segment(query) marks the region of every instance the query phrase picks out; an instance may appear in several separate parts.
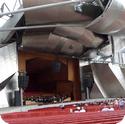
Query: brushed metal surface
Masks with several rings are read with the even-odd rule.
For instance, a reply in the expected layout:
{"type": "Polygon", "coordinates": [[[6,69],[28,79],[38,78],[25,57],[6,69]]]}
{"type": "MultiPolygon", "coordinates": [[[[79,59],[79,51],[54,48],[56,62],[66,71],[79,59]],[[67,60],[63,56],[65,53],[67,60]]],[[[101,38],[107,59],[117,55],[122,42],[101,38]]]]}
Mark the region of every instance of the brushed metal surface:
{"type": "MultiPolygon", "coordinates": [[[[74,11],[74,7],[73,4],[71,5],[67,5],[59,7],[49,8],[42,10],[38,9],[40,10],[31,11],[29,12],[25,12],[25,16],[26,22],[27,25],[36,24],[54,23],[69,22],[77,22],[87,20],[91,19],[90,18],[86,16],[79,14],[74,11]]],[[[23,0],[24,9],[25,7],[29,7],[39,5],[53,3],[65,1],[66,0],[23,0]]]]}
{"type": "Polygon", "coordinates": [[[91,65],[94,77],[95,82],[101,92],[104,97],[121,97],[121,96],[125,97],[125,93],[124,95],[125,90],[124,89],[121,85],[119,81],[112,71],[111,70],[108,64],[93,64],[91,65]]]}
{"type": "Polygon", "coordinates": [[[14,91],[18,90],[18,76],[16,72],[14,75],[13,74],[10,80],[7,80],[7,84],[4,89],[3,88],[0,92],[0,99],[1,97],[0,102],[0,108],[8,107],[13,106],[14,106],[15,102],[14,104],[14,99],[15,95],[14,97],[14,91]]]}
{"type": "Polygon", "coordinates": [[[18,71],[17,55],[16,47],[16,43],[11,43],[13,44],[10,44],[4,47],[0,48],[0,68],[1,66],[0,73],[0,83],[4,81],[6,79],[13,74],[18,71]]]}
{"type": "Polygon", "coordinates": [[[68,37],[75,40],[80,43],[86,47],[93,47],[95,48],[99,46],[103,41],[104,40],[94,35],[93,32],[90,31],[82,27],[57,27],[56,29],[55,27],[54,33],[64,37],[68,37]]]}
{"type": "Polygon", "coordinates": [[[103,96],[100,91],[95,82],[93,85],[93,87],[90,94],[90,98],[92,99],[103,98],[103,96]]]}
{"type": "Polygon", "coordinates": [[[90,30],[97,33],[102,34],[111,34],[119,31],[123,29],[124,27],[125,29],[125,0],[109,0],[109,1],[103,13],[104,14],[102,14],[97,18],[90,23],[90,24],[86,27],[90,30]]]}
{"type": "MultiPolygon", "coordinates": [[[[13,16],[12,16],[7,20],[6,21],[0,28],[2,29],[7,28],[11,28],[16,26],[19,21],[22,17],[24,13],[22,12],[23,13],[13,14],[13,16]]],[[[7,5],[7,6],[10,10],[10,11],[14,9],[14,10],[21,9],[23,7],[22,4],[22,0],[13,0],[15,1],[12,0],[8,1],[3,0],[2,2],[1,0],[1,4],[3,2],[4,4],[4,1],[7,5]],[[12,3],[10,6],[11,1],[12,1],[12,3]]],[[[6,43],[9,39],[10,41],[10,38],[14,35],[15,31],[7,31],[5,32],[0,32],[0,43],[6,43]]],[[[5,11],[9,11],[7,10],[5,9],[5,11]]],[[[2,13],[1,11],[0,13],[2,13]]],[[[1,10],[2,12],[2,9],[1,10]]]]}
{"type": "Polygon", "coordinates": [[[2,85],[5,80],[7,81],[5,85],[3,86],[5,87],[1,87],[0,94],[1,98],[0,103],[0,108],[12,106],[14,106],[14,91],[17,90],[18,90],[18,69],[17,56],[16,43],[12,43],[0,48],[0,69],[1,67],[0,72],[0,85],[2,85]],[[11,77],[11,79],[7,80],[5,79],[9,79],[7,78],[11,77]]]}
{"type": "Polygon", "coordinates": [[[119,81],[119,82],[124,89],[125,91],[125,69],[119,67],[121,66],[118,65],[114,65],[110,63],[109,66],[113,73],[117,78],[119,81]]]}
{"type": "MultiPolygon", "coordinates": [[[[20,14],[17,14],[10,18],[1,28],[4,28],[2,29],[6,28],[15,27],[16,25],[23,15],[23,13],[18,13],[20,14]]],[[[0,32],[0,43],[6,43],[9,39],[10,41],[10,39],[13,35],[15,31],[7,31],[5,32],[0,32]]]]}
{"type": "Polygon", "coordinates": [[[25,48],[37,50],[43,52],[57,53],[61,54],[72,55],[81,55],[83,51],[83,47],[82,44],[79,43],[73,40],[63,37],[61,37],[57,35],[50,33],[52,34],[47,34],[41,35],[40,33],[33,35],[32,33],[30,34],[28,33],[23,36],[23,43],[22,41],[23,48],[25,48]]]}
{"type": "Polygon", "coordinates": [[[119,64],[124,66],[125,58],[121,55],[125,53],[124,51],[125,43],[125,29],[124,29],[119,32],[112,35],[114,46],[114,50],[113,63],[115,64],[119,64]]]}
{"type": "Polygon", "coordinates": [[[82,44],[79,43],[75,41],[68,38],[58,36],[58,35],[51,34],[49,37],[49,40],[54,42],[57,41],[59,42],[59,45],[61,41],[63,44],[63,45],[60,50],[60,52],[65,54],[78,56],[82,54],[83,50],[83,48],[82,44]]]}
{"type": "MultiPolygon", "coordinates": [[[[87,25],[86,28],[94,32],[101,34],[109,34],[117,32],[124,28],[125,28],[125,7],[124,2],[125,4],[125,0],[109,0],[102,14],[87,25]]],[[[90,18],[84,15],[76,13],[74,10],[74,9],[73,5],[65,5],[67,6],[51,8],[43,10],[40,10],[28,12],[25,13],[26,20],[26,24],[42,24],[51,23],[72,22],[83,22],[90,19],[90,18]]],[[[64,1],[62,0],[46,0],[38,1],[40,0],[35,1],[31,0],[23,0],[24,4],[24,7],[34,6],[37,5],[50,3],[64,1]]]]}

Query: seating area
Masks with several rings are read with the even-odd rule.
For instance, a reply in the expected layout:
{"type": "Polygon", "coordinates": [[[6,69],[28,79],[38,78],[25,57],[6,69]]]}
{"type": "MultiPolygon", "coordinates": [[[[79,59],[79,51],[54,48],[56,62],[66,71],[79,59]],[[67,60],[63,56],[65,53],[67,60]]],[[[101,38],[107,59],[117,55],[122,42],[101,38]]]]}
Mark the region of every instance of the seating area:
{"type": "MultiPolygon", "coordinates": [[[[18,112],[14,113],[6,114],[1,115],[3,120],[10,124],[115,124],[122,120],[122,119],[125,114],[125,110],[118,110],[110,112],[104,112],[90,111],[83,113],[70,113],[69,109],[74,106],[69,105],[64,108],[63,109],[59,107],[47,108],[35,110],[31,110],[27,112],[18,112]]],[[[98,106],[91,106],[90,108],[91,108],[90,110],[92,110],[92,108],[93,107],[93,111],[98,106]]]]}

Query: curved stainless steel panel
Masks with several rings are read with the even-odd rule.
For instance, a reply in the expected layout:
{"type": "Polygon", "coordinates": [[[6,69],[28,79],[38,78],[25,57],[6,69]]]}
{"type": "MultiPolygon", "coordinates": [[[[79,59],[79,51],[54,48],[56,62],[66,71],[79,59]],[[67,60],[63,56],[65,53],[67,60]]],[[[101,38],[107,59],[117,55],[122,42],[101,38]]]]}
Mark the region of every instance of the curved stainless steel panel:
{"type": "MultiPolygon", "coordinates": [[[[50,33],[49,40],[54,42],[57,41],[59,42],[59,46],[57,46],[57,50],[58,50],[62,53],[70,55],[81,55],[83,51],[83,46],[79,43],[73,40],[63,37],[58,36],[58,35],[51,34],[50,33]]],[[[55,50],[56,52],[56,49],[55,50]]]]}
{"type": "Polygon", "coordinates": [[[124,89],[119,82],[119,81],[115,75],[113,73],[108,64],[93,64],[91,65],[94,78],[96,84],[103,95],[105,97],[113,97],[113,98],[117,97],[121,97],[121,96],[125,97],[125,92],[124,94],[125,90],[124,89]],[[118,91],[120,92],[117,92],[118,91]]]}
{"type": "MultiPolygon", "coordinates": [[[[16,25],[17,25],[17,24],[22,17],[23,15],[23,13],[19,13],[19,14],[12,15],[14,16],[12,17],[1,27],[2,29],[6,28],[13,27],[16,25]]],[[[13,35],[15,32],[13,31],[9,31],[5,32],[0,32],[0,43],[6,43],[9,39],[10,41],[10,39],[13,35]]]]}
{"type": "Polygon", "coordinates": [[[17,57],[16,44],[17,43],[12,43],[8,45],[0,48],[0,83],[2,82],[12,75],[18,71],[17,57]]]}
{"type": "Polygon", "coordinates": [[[39,34],[32,35],[34,34],[25,34],[23,37],[23,42],[22,42],[24,50],[25,48],[37,50],[43,52],[48,52],[68,55],[75,55],[73,56],[81,55],[83,51],[83,46],[79,43],[76,42],[72,40],[67,38],[61,37],[57,35],[52,34],[48,35],[42,35],[38,33],[39,34]]]}
{"type": "Polygon", "coordinates": [[[106,7],[102,15],[101,15],[93,21],[87,26],[88,29],[94,32],[102,34],[109,34],[120,31],[122,29],[125,27],[125,0],[109,0],[109,2],[106,7]]]}
{"type": "MultiPolygon", "coordinates": [[[[86,16],[79,14],[74,11],[74,6],[73,4],[71,5],[67,5],[59,7],[48,8],[43,10],[44,9],[40,10],[41,9],[37,10],[28,12],[25,12],[26,24],[28,25],[32,24],[36,24],[53,23],[70,22],[77,22],[87,20],[91,19],[90,18],[86,16]]],[[[51,3],[64,1],[66,0],[23,0],[23,3],[24,7],[29,7],[39,5],[51,3]]]]}
{"type": "Polygon", "coordinates": [[[85,29],[82,27],[59,27],[55,29],[54,32],[56,34],[64,37],[68,37],[72,39],[74,39],[78,42],[85,46],[86,47],[94,47],[94,48],[99,46],[103,41],[104,40],[96,36],[90,31],[86,29],[85,29]]]}

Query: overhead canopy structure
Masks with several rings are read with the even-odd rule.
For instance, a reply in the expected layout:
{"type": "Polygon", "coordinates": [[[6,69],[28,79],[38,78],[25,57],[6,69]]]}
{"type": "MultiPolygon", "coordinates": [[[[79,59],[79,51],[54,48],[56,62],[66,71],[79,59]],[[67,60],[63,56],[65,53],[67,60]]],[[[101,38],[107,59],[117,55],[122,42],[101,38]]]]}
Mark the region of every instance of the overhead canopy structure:
{"type": "MultiPolygon", "coordinates": [[[[61,0],[40,0],[42,1],[36,0],[37,1],[31,0],[23,0],[23,6],[24,8],[17,10],[8,12],[4,12],[0,13],[0,16],[3,17],[4,15],[21,13],[24,12],[25,20],[25,27],[18,27],[14,28],[12,27],[8,27],[8,30],[22,30],[26,29],[25,34],[24,32],[23,38],[22,45],[24,49],[33,49],[45,52],[55,53],[74,56],[80,56],[84,54],[87,50],[96,48],[107,41],[106,35],[111,34],[118,31],[122,29],[124,24],[124,16],[125,12],[124,5],[124,0],[88,0],[65,0],[67,1],[61,0]],[[35,34],[33,34],[31,29],[34,29],[35,34]],[[35,37],[39,38],[36,42],[35,37]],[[52,43],[51,47],[48,43],[52,43]],[[103,34],[104,35],[99,35],[99,34],[103,34]],[[77,46],[76,48],[73,46],[77,46]]],[[[7,31],[7,29],[0,29],[0,31],[7,31]]]]}
{"type": "MultiPolygon", "coordinates": [[[[93,20],[92,17],[90,17],[86,15],[81,14],[75,11],[75,6],[79,4],[78,0],[76,3],[68,4],[62,6],[50,7],[46,9],[41,9],[30,11],[25,12],[25,18],[26,24],[27,26],[34,25],[51,25],[53,24],[56,27],[51,27],[46,28],[33,31],[27,31],[24,33],[23,40],[22,44],[24,49],[32,49],[41,51],[71,56],[80,56],[85,52],[87,48],[95,48],[99,46],[104,40],[98,36],[96,36],[90,31],[86,29],[85,30],[85,26],[93,20]],[[59,24],[64,24],[68,26],[56,26],[59,24]],[[84,25],[84,28],[79,26],[84,25]],[[70,26],[73,25],[75,26],[70,26]]],[[[46,5],[52,3],[67,2],[63,0],[46,0],[38,1],[40,0],[35,1],[31,0],[33,1],[23,0],[24,8],[35,6],[46,5]]]]}

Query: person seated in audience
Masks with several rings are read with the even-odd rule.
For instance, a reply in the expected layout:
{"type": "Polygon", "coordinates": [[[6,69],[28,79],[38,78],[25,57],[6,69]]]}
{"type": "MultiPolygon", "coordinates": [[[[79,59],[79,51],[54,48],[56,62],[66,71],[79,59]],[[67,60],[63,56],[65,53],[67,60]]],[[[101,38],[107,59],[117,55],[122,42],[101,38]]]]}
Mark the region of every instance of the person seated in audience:
{"type": "Polygon", "coordinates": [[[125,102],[122,97],[121,97],[118,102],[119,106],[119,107],[122,111],[123,108],[124,110],[125,102]]]}
{"type": "Polygon", "coordinates": [[[102,109],[102,110],[100,111],[105,112],[109,111],[109,109],[107,105],[105,105],[102,109]]]}
{"type": "Polygon", "coordinates": [[[81,107],[80,112],[85,112],[87,111],[83,108],[85,107],[81,107]]]}
{"type": "Polygon", "coordinates": [[[85,107],[77,106],[76,107],[74,110],[70,109],[70,112],[78,113],[85,112],[87,111],[83,108],[85,107]]]}
{"type": "Polygon", "coordinates": [[[112,104],[110,105],[109,106],[109,111],[114,111],[115,110],[112,104]]]}
{"type": "Polygon", "coordinates": [[[79,107],[81,106],[77,106],[76,109],[73,110],[74,113],[79,113],[81,108],[79,107]]]}
{"type": "Polygon", "coordinates": [[[71,107],[70,109],[70,113],[73,113],[73,109],[71,107]]]}
{"type": "Polygon", "coordinates": [[[114,104],[115,111],[116,110],[118,110],[119,106],[118,100],[119,101],[118,99],[115,99],[113,104],[114,104]]]}
{"type": "Polygon", "coordinates": [[[104,112],[110,111],[114,111],[114,109],[113,105],[105,105],[102,109],[101,111],[104,112]]]}

